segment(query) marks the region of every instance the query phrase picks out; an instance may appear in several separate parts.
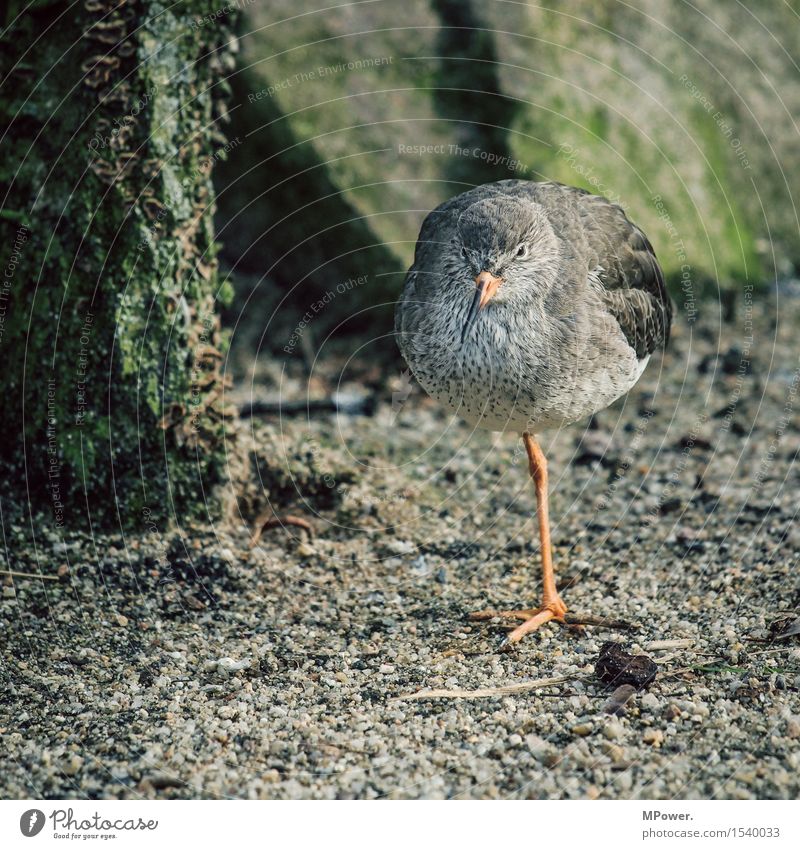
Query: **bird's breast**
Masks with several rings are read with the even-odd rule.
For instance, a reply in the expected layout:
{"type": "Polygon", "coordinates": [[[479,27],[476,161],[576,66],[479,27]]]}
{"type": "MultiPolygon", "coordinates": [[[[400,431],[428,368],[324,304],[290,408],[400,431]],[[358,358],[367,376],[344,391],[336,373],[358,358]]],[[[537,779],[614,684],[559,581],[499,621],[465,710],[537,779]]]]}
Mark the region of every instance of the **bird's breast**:
{"type": "Polygon", "coordinates": [[[474,424],[494,430],[521,429],[537,410],[537,384],[542,378],[542,364],[537,358],[534,345],[521,346],[514,340],[512,330],[504,320],[501,304],[491,304],[483,310],[465,338],[461,338],[469,304],[463,309],[451,302],[449,308],[431,309],[421,314],[419,323],[406,333],[401,345],[405,357],[419,382],[429,394],[449,409],[474,424]]]}

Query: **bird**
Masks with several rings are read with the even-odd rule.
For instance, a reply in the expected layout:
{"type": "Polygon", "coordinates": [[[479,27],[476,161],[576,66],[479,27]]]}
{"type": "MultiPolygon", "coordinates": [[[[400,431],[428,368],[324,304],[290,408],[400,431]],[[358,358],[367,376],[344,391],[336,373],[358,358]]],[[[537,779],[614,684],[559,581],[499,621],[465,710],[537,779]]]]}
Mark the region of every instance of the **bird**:
{"type": "Polygon", "coordinates": [[[652,355],[664,349],[669,339],[673,311],[662,270],[650,241],[619,204],[583,189],[559,183],[509,179],[477,186],[442,203],[425,217],[395,311],[395,333],[401,353],[418,382],[430,396],[475,427],[521,434],[535,491],[542,575],[541,603],[537,606],[504,611],[488,609],[470,615],[476,621],[501,616],[522,621],[505,639],[511,645],[551,621],[565,623],[567,608],[556,587],[550,534],[547,460],[538,439],[542,431],[573,423],[597,413],[628,392],[640,378],[652,355]]]}

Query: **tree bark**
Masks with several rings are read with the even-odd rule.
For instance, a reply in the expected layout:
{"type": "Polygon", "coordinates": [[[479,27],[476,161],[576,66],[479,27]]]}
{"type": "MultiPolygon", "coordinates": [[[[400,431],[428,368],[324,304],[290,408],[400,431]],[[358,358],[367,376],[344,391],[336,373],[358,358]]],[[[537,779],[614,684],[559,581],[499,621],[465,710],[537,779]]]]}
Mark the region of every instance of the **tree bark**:
{"type": "Polygon", "coordinates": [[[213,203],[210,176],[214,163],[226,155],[226,142],[220,131],[226,74],[230,71],[232,8],[211,20],[206,2],[191,0],[172,5],[148,0],[82,0],[78,3],[48,2],[10,4],[5,23],[0,109],[3,117],[0,230],[3,265],[0,281],[0,345],[4,432],[0,456],[32,514],[43,515],[54,527],[92,525],[147,526],[202,513],[214,505],[206,500],[224,472],[224,439],[231,425],[224,404],[223,346],[217,310],[229,295],[217,274],[212,223],[213,203]]]}

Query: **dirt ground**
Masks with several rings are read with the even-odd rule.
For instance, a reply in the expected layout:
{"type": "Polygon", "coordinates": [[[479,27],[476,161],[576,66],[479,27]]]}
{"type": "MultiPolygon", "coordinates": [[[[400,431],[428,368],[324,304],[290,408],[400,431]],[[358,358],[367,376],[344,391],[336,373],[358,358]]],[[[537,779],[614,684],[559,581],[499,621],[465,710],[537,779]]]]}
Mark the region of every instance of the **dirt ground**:
{"type": "MultiPolygon", "coordinates": [[[[636,630],[547,626],[510,651],[503,649],[504,622],[473,623],[466,616],[476,608],[532,605],[538,596],[538,553],[532,491],[518,437],[473,431],[438,408],[401,372],[382,382],[369,415],[325,412],[250,420],[258,455],[248,513],[230,525],[185,526],[146,536],[65,534],[3,518],[5,569],[47,575],[47,580],[5,577],[0,598],[0,761],[0,796],[94,798],[796,798],[800,790],[800,671],[797,498],[798,484],[798,299],[788,290],[762,308],[744,300],[733,323],[719,326],[716,305],[702,308],[696,322],[677,321],[671,351],[654,362],[628,397],[587,425],[541,435],[550,462],[555,559],[564,598],[572,611],[627,620],[636,630]],[[604,711],[610,691],[594,674],[598,651],[610,639],[659,663],[655,683],[629,700],[621,717],[604,711]],[[314,529],[313,539],[299,527],[269,528],[251,549],[253,518],[268,502],[281,514],[304,518],[314,529]],[[406,698],[432,688],[445,695],[406,698]]],[[[306,375],[297,363],[285,372],[269,361],[256,369],[258,397],[288,401],[335,390],[358,409],[365,389],[346,364],[338,375],[306,375]]]]}

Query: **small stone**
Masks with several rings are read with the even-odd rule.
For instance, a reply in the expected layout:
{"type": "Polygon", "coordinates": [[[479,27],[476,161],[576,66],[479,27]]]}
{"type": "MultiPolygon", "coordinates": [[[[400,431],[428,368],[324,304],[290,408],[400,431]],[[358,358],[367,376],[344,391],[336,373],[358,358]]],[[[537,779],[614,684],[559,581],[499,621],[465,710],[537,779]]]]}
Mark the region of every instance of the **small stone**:
{"type": "Polygon", "coordinates": [[[616,782],[623,791],[627,793],[632,789],[633,783],[633,775],[631,769],[625,769],[625,771],[619,773],[618,777],[616,778],[616,782]]]}
{"type": "Polygon", "coordinates": [[[613,763],[622,763],[625,759],[625,753],[621,746],[610,742],[603,741],[602,745],[602,749],[606,755],[610,758],[613,763]]]}
{"type": "MultiPolygon", "coordinates": [[[[411,541],[395,539],[387,542],[385,547],[392,553],[398,555],[408,555],[417,551],[417,545],[411,541]]],[[[421,557],[424,561],[424,556],[421,557]]]]}
{"type": "Polygon", "coordinates": [[[610,434],[599,431],[585,431],[575,451],[572,462],[579,465],[588,465],[599,462],[606,466],[613,465],[614,459],[608,456],[612,446],[612,438],[610,434]]]}
{"type": "Polygon", "coordinates": [[[695,551],[702,551],[705,547],[705,543],[703,540],[700,532],[687,526],[677,528],[675,535],[676,542],[685,549],[687,553],[695,551]]]}
{"type": "Polygon", "coordinates": [[[224,657],[207,664],[207,667],[214,669],[221,675],[225,677],[232,675],[249,667],[251,661],[248,659],[237,661],[230,657],[224,657]]]}
{"type": "Polygon", "coordinates": [[[626,653],[618,643],[608,642],[601,646],[595,669],[596,676],[605,683],[617,686],[628,684],[641,689],[650,685],[656,677],[658,667],[647,655],[633,655],[626,653]]]}
{"type": "Polygon", "coordinates": [[[659,706],[659,701],[657,697],[651,693],[646,693],[641,699],[641,705],[644,709],[655,711],[659,706]]]}
{"type": "Polygon", "coordinates": [[[590,735],[593,730],[592,724],[588,723],[582,723],[576,725],[572,727],[571,731],[578,736],[584,737],[590,735]]]}
{"type": "Polygon", "coordinates": [[[664,717],[669,721],[675,720],[681,716],[681,710],[674,702],[670,702],[667,706],[664,711],[664,717]]]}
{"type": "Polygon", "coordinates": [[[177,776],[166,772],[159,771],[143,776],[142,781],[151,784],[154,789],[164,789],[172,787],[181,787],[185,783],[177,776]]]}
{"type": "Polygon", "coordinates": [[[115,620],[120,627],[127,627],[129,621],[127,617],[121,614],[117,614],[115,617],[115,620]]]}
{"type": "Polygon", "coordinates": [[[559,763],[563,760],[564,756],[561,752],[553,750],[546,753],[542,759],[543,764],[550,769],[557,767],[559,763]]]}
{"type": "Polygon", "coordinates": [[[622,716],[626,712],[625,707],[627,703],[636,692],[636,688],[629,684],[623,684],[615,689],[613,693],[603,707],[603,712],[607,714],[622,716]]]}
{"type": "Polygon", "coordinates": [[[73,776],[77,774],[83,764],[83,759],[77,755],[73,755],[62,763],[61,768],[62,773],[68,776],[73,776]]]}
{"type": "Polygon", "coordinates": [[[620,739],[623,735],[623,727],[621,723],[615,721],[606,723],[603,727],[603,735],[609,740],[615,740],[620,739]]]}
{"type": "Polygon", "coordinates": [[[560,752],[550,743],[537,735],[529,734],[524,737],[524,742],[535,760],[549,767],[558,763],[561,757],[560,752]]]}
{"type": "Polygon", "coordinates": [[[786,721],[786,736],[792,739],[800,738],[800,717],[792,716],[786,721]]]}
{"type": "Polygon", "coordinates": [[[645,730],[642,738],[644,743],[652,746],[659,747],[664,739],[664,733],[659,729],[649,728],[645,730]]]}

